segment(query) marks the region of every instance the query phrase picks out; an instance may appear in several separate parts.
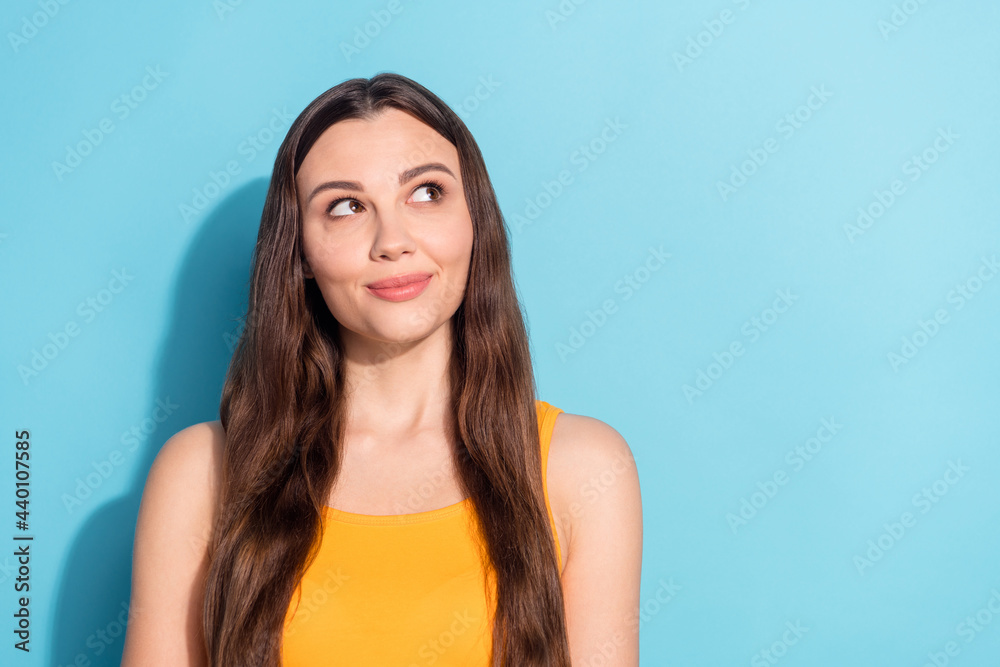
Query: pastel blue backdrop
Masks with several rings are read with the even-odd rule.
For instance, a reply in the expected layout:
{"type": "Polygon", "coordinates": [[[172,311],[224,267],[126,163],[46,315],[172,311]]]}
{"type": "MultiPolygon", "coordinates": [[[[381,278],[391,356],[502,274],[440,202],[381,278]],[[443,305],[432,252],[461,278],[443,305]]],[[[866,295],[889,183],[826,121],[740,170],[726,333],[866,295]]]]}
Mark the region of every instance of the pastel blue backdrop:
{"type": "Polygon", "coordinates": [[[250,254],[273,158],[290,120],[316,95],[347,78],[394,70],[423,83],[459,111],[481,146],[511,232],[517,283],[527,313],[540,397],[565,410],[602,419],[626,437],[639,464],[644,506],[641,649],[642,665],[994,665],[1000,654],[1000,456],[998,452],[1000,191],[997,187],[1000,6],[992,2],[865,1],[806,3],[749,0],[680,2],[522,1],[495,3],[387,1],[270,3],[203,0],[154,4],[14,0],[0,10],[4,91],[0,242],[3,313],[3,457],[0,597],[3,665],[119,664],[123,640],[118,619],[127,604],[134,523],[146,472],[163,441],[188,424],[217,418],[219,393],[242,310],[250,254]],[[31,534],[30,654],[14,649],[15,534],[31,534]],[[31,430],[30,530],[15,529],[14,430],[31,430]]]}

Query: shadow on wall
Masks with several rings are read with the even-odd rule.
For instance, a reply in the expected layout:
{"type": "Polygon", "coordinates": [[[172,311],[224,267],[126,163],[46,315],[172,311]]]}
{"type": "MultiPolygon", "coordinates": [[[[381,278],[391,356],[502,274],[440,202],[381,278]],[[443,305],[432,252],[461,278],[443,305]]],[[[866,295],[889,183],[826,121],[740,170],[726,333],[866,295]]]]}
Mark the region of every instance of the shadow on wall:
{"type": "Polygon", "coordinates": [[[145,417],[169,415],[160,424],[150,419],[145,422],[149,435],[140,435],[141,444],[133,456],[142,459],[128,493],[100,507],[89,516],[70,547],[56,600],[52,629],[53,645],[49,664],[54,667],[120,665],[130,593],[134,530],[146,475],[161,446],[171,435],[192,424],[217,419],[222,386],[245,310],[251,258],[268,184],[267,179],[257,179],[232,194],[203,222],[177,275],[170,324],[153,381],[155,401],[146,411],[145,417]]]}

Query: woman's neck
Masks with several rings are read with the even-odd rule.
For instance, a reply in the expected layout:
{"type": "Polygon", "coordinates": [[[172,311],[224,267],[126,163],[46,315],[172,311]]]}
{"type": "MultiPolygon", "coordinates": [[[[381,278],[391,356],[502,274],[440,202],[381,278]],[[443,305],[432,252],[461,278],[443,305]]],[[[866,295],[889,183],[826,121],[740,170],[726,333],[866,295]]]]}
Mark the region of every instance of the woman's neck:
{"type": "Polygon", "coordinates": [[[344,342],[347,392],[347,430],[354,433],[406,435],[430,431],[447,432],[451,416],[451,386],[449,370],[451,351],[450,327],[446,324],[421,340],[402,343],[380,341],[354,336],[342,338],[344,342]]]}

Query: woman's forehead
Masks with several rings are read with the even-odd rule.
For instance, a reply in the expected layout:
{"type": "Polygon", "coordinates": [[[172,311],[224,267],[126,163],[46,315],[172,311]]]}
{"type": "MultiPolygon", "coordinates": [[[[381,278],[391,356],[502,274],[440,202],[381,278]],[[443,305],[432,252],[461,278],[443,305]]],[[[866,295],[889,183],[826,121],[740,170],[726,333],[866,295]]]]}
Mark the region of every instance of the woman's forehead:
{"type": "Polygon", "coordinates": [[[297,185],[300,190],[308,191],[320,183],[332,180],[353,181],[363,188],[382,187],[398,187],[398,176],[405,171],[429,162],[438,162],[448,166],[459,180],[459,158],[456,147],[431,127],[406,112],[391,108],[370,119],[349,119],[338,122],[325,129],[306,155],[296,176],[297,185]]]}

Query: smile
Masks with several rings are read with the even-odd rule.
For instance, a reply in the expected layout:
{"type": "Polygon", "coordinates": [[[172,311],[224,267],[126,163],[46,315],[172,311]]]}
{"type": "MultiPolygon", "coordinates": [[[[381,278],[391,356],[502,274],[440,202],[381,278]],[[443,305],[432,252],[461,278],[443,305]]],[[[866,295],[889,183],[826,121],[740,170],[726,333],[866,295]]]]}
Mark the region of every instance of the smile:
{"type": "Polygon", "coordinates": [[[414,298],[423,292],[427,287],[432,279],[432,274],[409,274],[395,277],[375,282],[366,286],[369,292],[379,298],[387,301],[396,302],[406,301],[414,298]]]}

